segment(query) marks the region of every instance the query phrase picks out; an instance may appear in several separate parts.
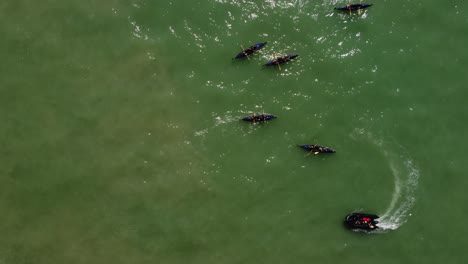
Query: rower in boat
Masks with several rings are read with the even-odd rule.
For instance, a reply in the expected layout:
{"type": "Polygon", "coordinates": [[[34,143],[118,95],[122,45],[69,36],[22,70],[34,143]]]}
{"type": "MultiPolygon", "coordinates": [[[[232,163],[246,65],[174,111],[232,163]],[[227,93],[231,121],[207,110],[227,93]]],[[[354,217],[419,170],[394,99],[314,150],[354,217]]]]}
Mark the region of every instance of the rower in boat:
{"type": "Polygon", "coordinates": [[[242,52],[238,53],[234,59],[241,59],[247,57],[249,60],[249,55],[251,55],[256,52],[260,50],[267,42],[261,42],[254,45],[253,45],[246,49],[241,45],[241,47],[243,50],[242,52]]]}
{"type": "Polygon", "coordinates": [[[265,122],[276,118],[278,117],[270,114],[258,114],[260,115],[253,114],[253,115],[242,118],[243,121],[252,122],[250,123],[265,122]]]}
{"type": "Polygon", "coordinates": [[[299,145],[299,147],[305,150],[309,151],[307,155],[313,154],[316,155],[324,153],[336,153],[336,151],[330,148],[318,145],[313,144],[311,145],[299,145]]]}
{"type": "Polygon", "coordinates": [[[263,65],[266,66],[273,66],[277,65],[281,71],[280,63],[281,64],[282,64],[286,63],[295,58],[298,57],[298,54],[290,54],[282,57],[278,57],[272,60],[263,65]]]}
{"type": "Polygon", "coordinates": [[[349,12],[351,15],[351,13],[357,11],[360,15],[361,10],[364,9],[365,9],[373,5],[373,4],[362,3],[362,2],[354,4],[350,4],[348,1],[348,4],[344,6],[339,7],[335,7],[335,10],[346,12],[349,12]]]}

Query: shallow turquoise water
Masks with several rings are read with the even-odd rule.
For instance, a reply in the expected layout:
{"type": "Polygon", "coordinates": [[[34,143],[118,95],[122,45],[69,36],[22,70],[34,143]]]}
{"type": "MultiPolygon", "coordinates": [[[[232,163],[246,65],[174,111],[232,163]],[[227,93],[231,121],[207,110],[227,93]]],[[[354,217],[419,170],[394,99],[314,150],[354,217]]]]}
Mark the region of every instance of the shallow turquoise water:
{"type": "Polygon", "coordinates": [[[345,261],[367,263],[462,263],[468,256],[465,252],[467,229],[460,220],[465,219],[466,153],[467,111],[465,106],[468,58],[466,51],[468,18],[465,1],[449,1],[441,8],[441,1],[379,1],[360,16],[340,15],[331,10],[340,3],[329,1],[112,1],[73,1],[69,4],[51,0],[43,2],[9,1],[0,4],[1,55],[0,102],[0,212],[0,263],[303,263],[307,262],[334,263],[345,261]],[[374,212],[382,216],[382,231],[374,234],[355,233],[344,229],[341,220],[350,211],[374,212]],[[295,145],[321,143],[337,150],[336,155],[308,157],[295,145]],[[269,43],[249,61],[230,60],[244,46],[265,40],[269,43]],[[280,117],[269,124],[249,125],[238,120],[254,112],[269,112],[280,117]],[[285,53],[299,53],[299,58],[279,69],[260,67],[269,59],[285,53]]]}

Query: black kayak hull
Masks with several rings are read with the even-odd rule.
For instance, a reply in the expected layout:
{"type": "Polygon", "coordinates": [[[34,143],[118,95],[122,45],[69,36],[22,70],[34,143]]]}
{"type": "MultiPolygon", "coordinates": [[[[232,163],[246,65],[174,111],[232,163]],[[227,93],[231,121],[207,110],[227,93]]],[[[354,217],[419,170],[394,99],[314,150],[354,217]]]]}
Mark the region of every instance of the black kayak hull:
{"type": "Polygon", "coordinates": [[[255,123],[256,122],[263,122],[275,119],[278,117],[270,114],[262,114],[260,115],[255,115],[249,116],[242,118],[243,121],[255,123]]]}
{"type": "Polygon", "coordinates": [[[376,229],[380,227],[377,226],[378,222],[379,221],[375,220],[379,218],[379,216],[374,214],[358,213],[351,213],[346,216],[344,220],[344,225],[349,228],[355,230],[360,230],[371,231],[376,229]]]}
{"type": "Polygon", "coordinates": [[[321,146],[319,145],[299,145],[299,147],[310,152],[312,152],[317,153],[315,152],[322,153],[336,153],[336,151],[330,148],[321,146]]]}
{"type": "Polygon", "coordinates": [[[354,4],[338,7],[335,8],[335,10],[344,11],[342,12],[356,11],[364,9],[369,7],[373,5],[374,4],[369,4],[363,3],[361,4],[354,4]]]}
{"type": "Polygon", "coordinates": [[[250,55],[259,50],[268,42],[261,42],[252,46],[247,49],[243,50],[242,52],[238,53],[234,59],[241,59],[247,57],[247,55],[250,55]]]}
{"type": "Polygon", "coordinates": [[[266,66],[274,66],[276,65],[285,63],[299,56],[297,55],[299,54],[288,54],[288,55],[271,60],[265,64],[263,65],[266,66]],[[279,61],[278,63],[278,59],[281,59],[280,63],[279,61]]]}

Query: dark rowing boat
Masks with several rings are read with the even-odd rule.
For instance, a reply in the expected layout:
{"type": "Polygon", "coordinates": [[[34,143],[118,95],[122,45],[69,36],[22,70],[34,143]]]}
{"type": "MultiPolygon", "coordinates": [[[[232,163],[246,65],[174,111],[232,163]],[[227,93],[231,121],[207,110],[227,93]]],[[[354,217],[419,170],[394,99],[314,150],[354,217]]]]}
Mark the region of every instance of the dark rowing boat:
{"type": "Polygon", "coordinates": [[[247,57],[247,56],[252,54],[260,50],[267,42],[262,42],[258,43],[249,47],[249,48],[243,50],[242,52],[238,53],[234,59],[239,59],[247,57]]]}
{"type": "Polygon", "coordinates": [[[378,228],[377,223],[378,225],[378,221],[375,220],[379,218],[380,217],[374,214],[356,213],[351,213],[345,217],[344,222],[345,226],[351,229],[356,230],[363,230],[367,231],[374,230],[378,228]]]}
{"type": "Polygon", "coordinates": [[[299,145],[299,147],[305,150],[309,151],[309,153],[314,153],[315,155],[323,153],[336,153],[336,151],[330,148],[321,146],[319,145],[299,145]]]}
{"type": "Polygon", "coordinates": [[[264,114],[254,115],[256,114],[242,118],[243,121],[251,122],[254,123],[259,122],[263,122],[271,120],[276,118],[278,117],[270,114],[264,114]]]}
{"type": "Polygon", "coordinates": [[[276,59],[272,60],[263,65],[266,66],[273,66],[285,63],[297,57],[299,55],[297,54],[291,54],[281,57],[277,57],[276,59]]]}
{"type": "Polygon", "coordinates": [[[358,4],[350,4],[345,6],[337,7],[334,9],[337,10],[345,12],[356,11],[364,9],[369,7],[373,5],[373,4],[360,3],[358,4]]]}

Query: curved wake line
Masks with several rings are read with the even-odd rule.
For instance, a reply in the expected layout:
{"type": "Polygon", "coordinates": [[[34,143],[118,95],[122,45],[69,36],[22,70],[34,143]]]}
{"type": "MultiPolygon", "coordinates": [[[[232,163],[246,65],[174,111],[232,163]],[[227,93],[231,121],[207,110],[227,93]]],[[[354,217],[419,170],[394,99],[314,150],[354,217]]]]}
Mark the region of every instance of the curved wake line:
{"type": "MultiPolygon", "coordinates": [[[[419,169],[410,158],[401,154],[398,155],[394,152],[388,152],[384,147],[383,140],[376,140],[371,133],[367,133],[367,136],[373,144],[377,146],[382,150],[384,155],[389,162],[390,168],[394,177],[394,189],[390,203],[384,214],[379,219],[379,224],[380,230],[374,231],[372,232],[385,232],[389,230],[396,230],[407,221],[408,217],[411,216],[410,210],[412,209],[416,201],[415,192],[417,188],[420,175],[420,171],[419,169]]],[[[359,134],[364,134],[364,130],[355,130],[359,134]]],[[[401,145],[399,148],[403,148],[401,145]]]]}
{"type": "Polygon", "coordinates": [[[407,177],[405,181],[401,180],[402,176],[396,165],[392,161],[390,165],[395,179],[395,188],[390,205],[386,211],[380,219],[379,226],[384,230],[395,230],[405,223],[407,219],[411,215],[409,212],[412,208],[416,200],[414,194],[417,187],[420,174],[419,169],[414,165],[413,161],[408,159],[404,163],[404,170],[407,177]]]}

